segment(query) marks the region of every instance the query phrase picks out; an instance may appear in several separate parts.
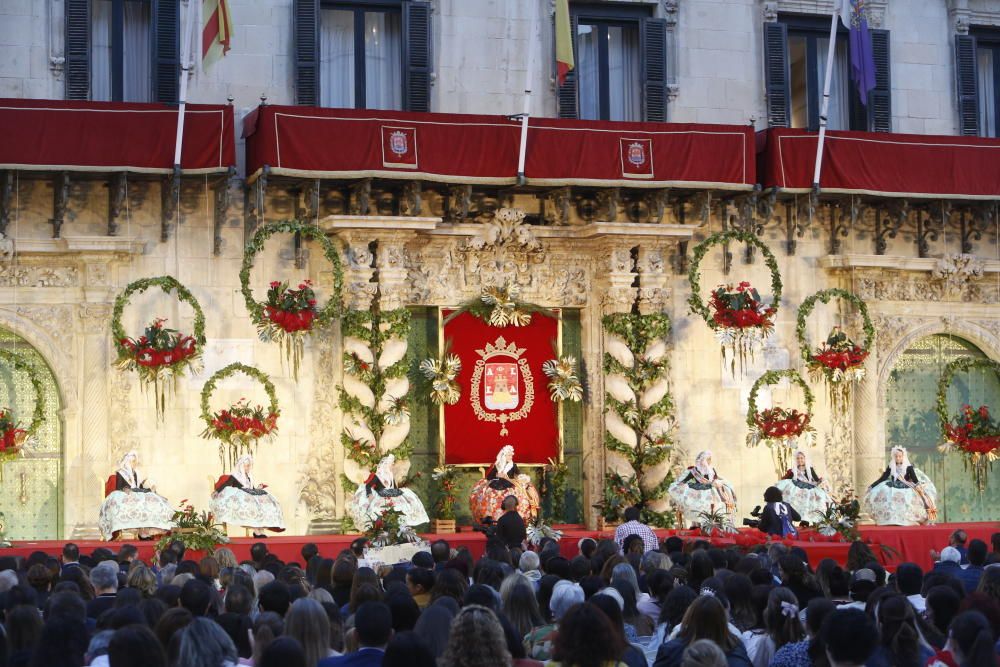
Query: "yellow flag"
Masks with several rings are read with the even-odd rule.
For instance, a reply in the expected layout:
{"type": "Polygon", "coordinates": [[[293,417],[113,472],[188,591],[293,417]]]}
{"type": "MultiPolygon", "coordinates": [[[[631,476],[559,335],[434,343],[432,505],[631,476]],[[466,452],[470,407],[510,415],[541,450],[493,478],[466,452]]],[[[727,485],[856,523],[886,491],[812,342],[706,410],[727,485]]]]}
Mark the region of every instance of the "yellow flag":
{"type": "Polygon", "coordinates": [[[568,71],[574,69],[575,65],[572,43],[571,25],[569,11],[568,0],[555,0],[555,27],[557,74],[558,84],[563,85],[568,71]]]}
{"type": "Polygon", "coordinates": [[[202,58],[203,67],[206,72],[211,65],[224,56],[230,48],[230,42],[234,28],[231,17],[228,0],[204,0],[203,5],[202,58]]]}

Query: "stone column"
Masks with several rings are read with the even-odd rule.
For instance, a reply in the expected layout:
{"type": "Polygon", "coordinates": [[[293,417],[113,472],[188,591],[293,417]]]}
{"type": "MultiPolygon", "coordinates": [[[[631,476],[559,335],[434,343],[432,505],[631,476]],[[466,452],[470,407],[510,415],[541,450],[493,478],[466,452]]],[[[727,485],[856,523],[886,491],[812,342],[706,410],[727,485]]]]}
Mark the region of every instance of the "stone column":
{"type": "Polygon", "coordinates": [[[880,475],[885,465],[885,440],[884,425],[880,423],[884,410],[880,402],[878,387],[879,383],[879,374],[878,370],[882,360],[877,358],[868,360],[870,370],[856,388],[854,399],[854,468],[853,487],[859,495],[880,475]]]}
{"type": "MultiPolygon", "coordinates": [[[[108,374],[117,371],[112,368],[109,350],[111,307],[108,303],[84,303],[79,306],[78,315],[82,324],[82,340],[80,428],[81,449],[77,461],[68,460],[67,467],[71,467],[80,491],[76,503],[68,503],[67,530],[76,536],[96,530],[97,513],[103,498],[103,480],[112,466],[117,453],[109,434],[109,418],[111,414],[128,409],[128,405],[109,404],[108,374]]],[[[69,482],[71,470],[66,470],[66,477],[69,482]]]]}

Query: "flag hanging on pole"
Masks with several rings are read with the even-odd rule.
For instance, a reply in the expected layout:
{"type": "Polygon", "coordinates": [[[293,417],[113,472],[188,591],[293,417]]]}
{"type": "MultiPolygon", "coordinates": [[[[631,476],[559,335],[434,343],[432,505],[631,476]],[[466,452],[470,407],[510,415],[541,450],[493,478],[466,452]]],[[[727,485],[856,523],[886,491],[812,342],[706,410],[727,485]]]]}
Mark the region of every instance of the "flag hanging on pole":
{"type": "Polygon", "coordinates": [[[203,69],[207,71],[209,67],[224,56],[230,48],[230,42],[233,32],[233,27],[228,0],[204,0],[203,5],[202,56],[203,69]]]}
{"type": "Polygon", "coordinates": [[[866,0],[840,0],[840,18],[849,31],[849,51],[851,70],[851,78],[855,82],[861,103],[866,106],[868,94],[875,86],[876,80],[871,37],[867,21],[866,0]]]}
{"type": "Polygon", "coordinates": [[[563,85],[568,71],[574,69],[575,65],[572,43],[571,24],[570,20],[568,0],[555,0],[555,29],[557,72],[558,85],[563,85]]]}

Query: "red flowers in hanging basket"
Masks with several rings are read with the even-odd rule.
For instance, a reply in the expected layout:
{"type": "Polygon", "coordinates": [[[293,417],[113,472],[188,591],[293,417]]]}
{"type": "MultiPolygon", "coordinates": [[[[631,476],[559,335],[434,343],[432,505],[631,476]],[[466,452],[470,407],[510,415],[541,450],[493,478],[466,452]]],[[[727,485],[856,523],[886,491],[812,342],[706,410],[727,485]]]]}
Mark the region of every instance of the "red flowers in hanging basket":
{"type": "Polygon", "coordinates": [[[318,313],[316,306],[317,302],[311,281],[306,280],[299,284],[298,289],[290,289],[289,284],[285,282],[274,281],[270,283],[264,310],[265,317],[275,327],[285,333],[307,332],[311,330],[318,313]]]}
{"type": "Polygon", "coordinates": [[[0,409],[0,457],[5,458],[11,458],[20,453],[21,448],[27,436],[27,430],[20,428],[20,423],[15,421],[9,409],[5,408],[0,409]]]}
{"type": "Polygon", "coordinates": [[[146,374],[154,375],[164,369],[171,369],[176,373],[189,364],[198,356],[199,352],[195,338],[162,326],[166,319],[158,318],[146,327],[143,335],[136,339],[126,337],[120,340],[118,364],[121,366],[134,367],[143,375],[143,369],[147,369],[146,374]]]}
{"type": "Polygon", "coordinates": [[[844,350],[828,349],[821,349],[811,357],[811,362],[819,365],[831,370],[836,370],[845,371],[862,366],[870,353],[859,346],[855,345],[849,349],[844,350]]]}
{"type": "Polygon", "coordinates": [[[712,293],[709,305],[712,312],[712,320],[721,327],[736,329],[759,328],[768,329],[774,326],[773,318],[776,312],[776,308],[764,306],[758,291],[745,281],[740,283],[735,288],[732,284],[718,286],[712,293]]]}
{"type": "Polygon", "coordinates": [[[946,437],[952,445],[967,454],[985,456],[991,460],[997,456],[997,451],[1000,447],[1000,423],[993,420],[987,406],[981,406],[977,409],[973,409],[971,405],[964,405],[961,411],[953,417],[951,422],[945,426],[946,437]]]}
{"type": "Polygon", "coordinates": [[[809,429],[811,415],[794,409],[787,409],[780,407],[774,407],[758,412],[754,417],[754,422],[760,432],[762,439],[780,439],[798,437],[809,429]]]}
{"type": "Polygon", "coordinates": [[[252,442],[275,434],[277,430],[277,420],[280,413],[267,411],[261,405],[251,406],[244,398],[228,408],[217,412],[212,416],[211,424],[202,435],[207,438],[214,437],[228,444],[235,441],[252,442]]]}

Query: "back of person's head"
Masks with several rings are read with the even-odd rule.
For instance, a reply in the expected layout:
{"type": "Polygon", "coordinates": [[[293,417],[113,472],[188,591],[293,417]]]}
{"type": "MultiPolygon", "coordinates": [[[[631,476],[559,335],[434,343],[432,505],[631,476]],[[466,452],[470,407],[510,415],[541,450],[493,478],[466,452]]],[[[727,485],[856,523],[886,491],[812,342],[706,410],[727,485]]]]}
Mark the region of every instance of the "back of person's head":
{"type": "Polygon", "coordinates": [[[598,667],[607,663],[614,664],[621,656],[625,648],[624,638],[619,630],[600,607],[591,602],[574,605],[567,610],[560,624],[553,648],[552,659],[562,664],[583,667],[598,667]]]}
{"type": "Polygon", "coordinates": [[[697,592],[690,587],[682,584],[674,586],[672,590],[668,593],[661,607],[658,623],[665,623],[668,627],[672,628],[680,624],[689,606],[698,596],[697,592]]]}
{"type": "Polygon", "coordinates": [[[688,645],[683,652],[680,663],[681,667],[727,667],[727,662],[726,656],[716,643],[707,640],[696,640],[688,645]]]}
{"type": "Polygon", "coordinates": [[[978,539],[974,539],[969,542],[967,553],[967,558],[970,565],[982,567],[985,563],[988,553],[988,548],[985,542],[978,539]]]}
{"type": "Polygon", "coordinates": [[[180,605],[196,616],[206,616],[213,600],[213,592],[211,586],[201,580],[195,579],[191,579],[183,585],[179,598],[180,605]]]}
{"type": "Polygon", "coordinates": [[[95,591],[108,592],[116,592],[118,588],[118,579],[119,569],[117,565],[114,561],[103,561],[94,568],[90,573],[90,579],[95,591]]]}
{"type": "Polygon", "coordinates": [[[188,610],[181,607],[175,607],[168,610],[162,615],[154,628],[154,632],[162,647],[166,649],[170,646],[170,642],[173,636],[188,625],[192,621],[194,617],[188,610]]]}
{"type": "Polygon", "coordinates": [[[968,538],[967,532],[962,529],[956,529],[950,536],[949,540],[949,544],[957,546],[964,546],[968,538]]]}
{"type": "Polygon", "coordinates": [[[108,655],[110,667],[167,667],[166,653],[151,630],[145,626],[132,624],[116,630],[108,645],[108,655]]]}
{"type": "Polygon", "coordinates": [[[372,601],[363,603],[355,612],[354,623],[355,632],[360,646],[365,647],[384,647],[390,639],[392,632],[392,616],[389,608],[385,603],[372,601]]]}
{"type": "Polygon", "coordinates": [[[782,587],[776,587],[770,592],[767,607],[764,615],[765,625],[776,649],[790,643],[800,641],[804,635],[799,618],[799,609],[797,597],[790,589],[782,587]]]}
{"type": "Polygon", "coordinates": [[[225,662],[237,663],[239,658],[237,650],[233,642],[223,629],[215,622],[205,618],[195,617],[180,633],[177,664],[186,667],[219,667],[225,662]]]}
{"type": "Polygon", "coordinates": [[[532,551],[524,551],[519,559],[518,566],[519,570],[523,572],[538,570],[540,566],[540,562],[538,554],[532,551]]]}
{"type": "Polygon", "coordinates": [[[431,599],[436,600],[442,597],[451,597],[461,604],[464,599],[465,593],[468,587],[468,580],[457,569],[445,568],[437,574],[434,585],[431,591],[431,599]]]}
{"type": "Polygon", "coordinates": [[[430,648],[418,635],[411,631],[403,631],[393,635],[386,648],[382,661],[382,667],[436,667],[436,659],[430,648]]]}
{"type": "Polygon", "coordinates": [[[640,508],[636,506],[631,506],[626,508],[623,514],[624,522],[639,521],[641,514],[640,508]]]}
{"type": "Polygon", "coordinates": [[[389,606],[393,621],[393,628],[394,632],[408,631],[413,629],[421,613],[418,605],[405,587],[394,587],[390,592],[386,594],[384,602],[389,606]]]}
{"type": "Polygon", "coordinates": [[[252,612],[253,600],[253,596],[250,590],[243,585],[237,583],[233,583],[226,589],[224,603],[226,612],[249,616],[252,612]]]}
{"type": "Polygon", "coordinates": [[[441,539],[434,541],[431,545],[431,553],[435,563],[443,563],[450,559],[450,545],[446,540],[441,539]]]}
{"type": "Polygon", "coordinates": [[[302,645],[292,637],[278,637],[267,644],[260,654],[260,660],[254,663],[258,667],[312,667],[316,664],[308,662],[302,645]]]}
{"type": "Polygon", "coordinates": [[[689,606],[682,619],[679,637],[689,643],[698,639],[708,639],[716,643],[727,652],[735,646],[736,640],[729,631],[726,610],[722,602],[714,595],[701,594],[689,606]]]}
{"type": "Polygon", "coordinates": [[[899,565],[896,572],[896,585],[899,592],[905,595],[909,595],[920,594],[922,588],[923,578],[923,571],[917,564],[907,562],[899,565]]]}
{"type": "Polygon", "coordinates": [[[291,605],[285,617],[285,634],[297,640],[301,645],[305,654],[307,665],[314,665],[327,656],[330,648],[330,623],[326,612],[320,603],[307,598],[300,598],[291,605]]]}
{"type": "Polygon", "coordinates": [[[241,615],[230,612],[225,612],[213,620],[223,629],[233,642],[240,658],[250,658],[252,655],[252,648],[249,638],[249,634],[252,630],[252,621],[248,615],[241,615]]]}
{"type": "Polygon", "coordinates": [[[499,601],[496,591],[491,587],[484,584],[473,584],[466,592],[463,602],[463,606],[474,605],[478,605],[483,606],[495,612],[499,609],[499,601]]]}
{"type": "Polygon", "coordinates": [[[56,614],[49,617],[43,626],[40,638],[35,647],[30,663],[31,667],[78,667],[83,664],[84,657],[88,644],[88,634],[84,619],[73,616],[56,614]]]}
{"type": "Polygon", "coordinates": [[[951,586],[939,585],[928,589],[926,596],[926,617],[940,633],[947,633],[951,623],[960,610],[961,598],[951,586]]]}
{"type": "Polygon", "coordinates": [[[597,547],[597,541],[592,538],[584,538],[577,544],[581,555],[588,559],[592,557],[597,547]]]}
{"type": "Polygon", "coordinates": [[[534,627],[542,625],[542,619],[532,583],[525,577],[520,574],[515,573],[504,580],[500,590],[500,594],[503,611],[510,623],[524,636],[534,627]]]}
{"type": "Polygon", "coordinates": [[[80,553],[78,545],[71,542],[65,544],[62,550],[63,561],[67,563],[79,561],[80,553]]]}
{"type": "Polygon", "coordinates": [[[444,652],[447,646],[451,623],[458,610],[457,605],[453,609],[448,606],[455,603],[451,598],[443,598],[444,602],[440,602],[430,605],[423,611],[414,628],[414,632],[426,643],[435,658],[439,658],[444,652]]]}
{"type": "Polygon", "coordinates": [[[819,635],[826,616],[835,611],[837,607],[830,599],[821,597],[811,599],[806,607],[805,614],[805,628],[809,635],[815,637],[819,635]]]}
{"type": "Polygon", "coordinates": [[[967,611],[958,615],[953,621],[950,628],[950,636],[956,651],[956,657],[962,667],[995,667],[997,660],[995,649],[995,637],[989,620],[983,615],[976,611],[967,611]]]}
{"type": "Polygon", "coordinates": [[[874,652],[879,642],[879,633],[874,623],[865,612],[858,609],[838,609],[829,614],[822,624],[821,635],[830,662],[834,665],[864,665],[874,652]]]}
{"type": "Polygon", "coordinates": [[[880,635],[880,642],[893,656],[897,664],[917,664],[919,660],[919,646],[920,638],[916,624],[915,612],[910,602],[901,594],[891,594],[882,598],[878,605],[876,618],[880,635]]]}
{"type": "Polygon", "coordinates": [[[766,503],[774,503],[783,501],[783,495],[780,489],[772,485],[765,490],[763,498],[766,503]]]}
{"type": "Polygon", "coordinates": [[[441,664],[448,667],[458,667],[466,665],[510,665],[511,660],[502,626],[493,611],[477,604],[463,607],[451,622],[449,641],[441,660],[441,664]]]}
{"type": "Polygon", "coordinates": [[[43,623],[37,609],[34,605],[18,605],[6,611],[6,620],[5,625],[6,629],[7,647],[10,653],[21,651],[30,651],[38,641],[42,631],[43,623]]]}
{"type": "Polygon", "coordinates": [[[267,545],[261,542],[257,542],[252,545],[250,551],[250,555],[255,564],[262,564],[268,553],[267,545]]]}
{"type": "Polygon", "coordinates": [[[584,601],[584,593],[582,588],[578,585],[568,581],[563,580],[556,583],[552,590],[552,594],[549,603],[549,608],[555,621],[559,621],[569,608],[584,601]]]}
{"type": "Polygon", "coordinates": [[[283,617],[288,609],[291,602],[289,590],[285,584],[277,581],[273,581],[261,587],[258,596],[258,604],[261,612],[268,611],[274,612],[283,617]]]}
{"type": "Polygon", "coordinates": [[[55,592],[48,598],[46,606],[46,619],[58,616],[64,616],[78,620],[82,622],[86,620],[86,606],[79,594],[67,591],[65,592],[55,592]]]}

